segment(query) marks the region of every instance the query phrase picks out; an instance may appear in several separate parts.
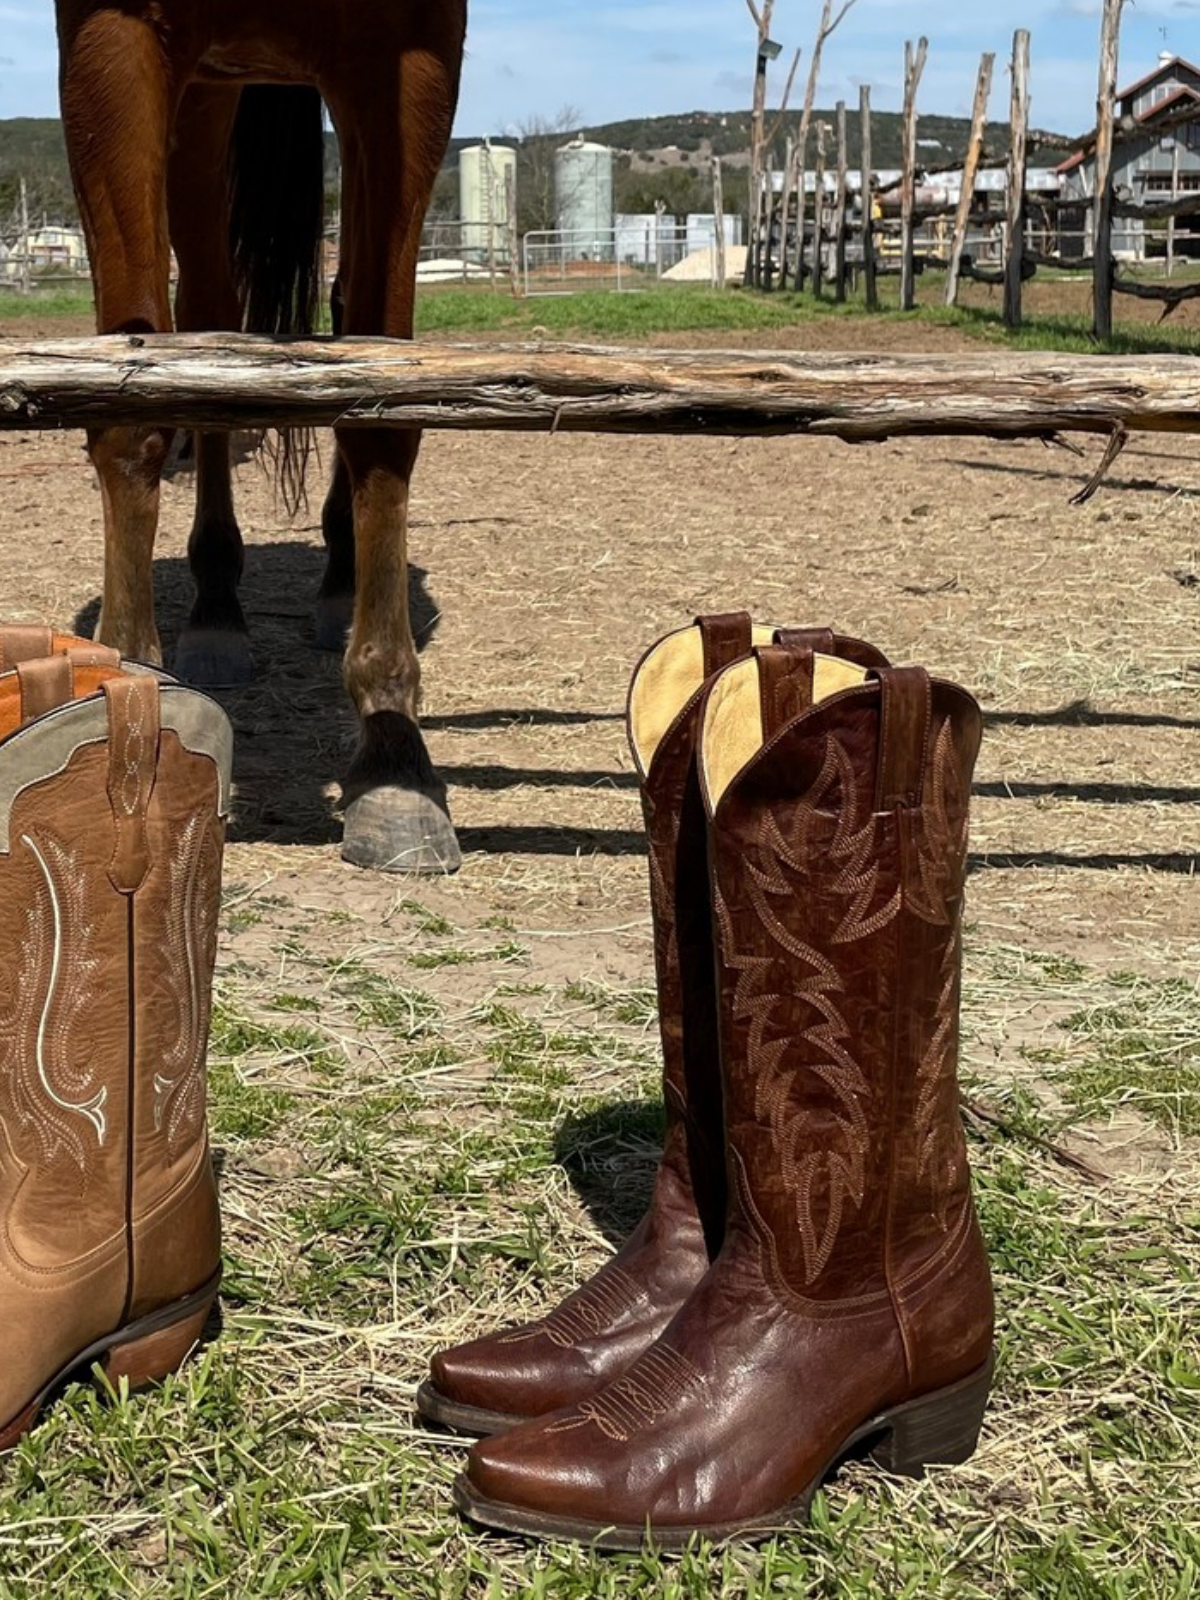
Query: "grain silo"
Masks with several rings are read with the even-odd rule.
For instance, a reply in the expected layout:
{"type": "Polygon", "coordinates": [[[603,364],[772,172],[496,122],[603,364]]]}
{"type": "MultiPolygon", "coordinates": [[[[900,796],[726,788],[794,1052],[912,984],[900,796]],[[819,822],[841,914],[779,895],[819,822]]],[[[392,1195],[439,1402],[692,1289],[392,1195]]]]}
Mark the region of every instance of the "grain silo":
{"type": "Polygon", "coordinates": [[[577,252],[595,259],[612,256],[613,247],[614,207],[613,203],[614,151],[610,147],[579,139],[559,149],[556,155],[556,190],[558,226],[572,237],[568,242],[577,252]]]}
{"type": "Polygon", "coordinates": [[[483,144],[464,148],[459,157],[460,214],[462,221],[462,249],[465,257],[482,260],[507,257],[509,216],[508,201],[510,181],[515,196],[517,157],[514,149],[485,142],[483,144]]]}

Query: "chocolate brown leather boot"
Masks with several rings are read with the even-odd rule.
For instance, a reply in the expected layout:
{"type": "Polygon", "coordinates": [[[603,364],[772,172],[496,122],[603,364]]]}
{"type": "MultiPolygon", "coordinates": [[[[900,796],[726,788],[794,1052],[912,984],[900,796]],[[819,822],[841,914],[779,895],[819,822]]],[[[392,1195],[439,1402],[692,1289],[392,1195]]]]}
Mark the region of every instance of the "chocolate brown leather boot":
{"type": "Polygon", "coordinates": [[[205,1061],[232,739],[228,721],[216,703],[178,684],[60,656],[22,662],[0,685],[0,1101],[0,1449],[16,1443],[61,1380],[99,1364],[111,1379],[139,1384],[173,1371],[195,1343],[216,1295],[219,1275],[219,1219],[206,1133],[205,1061]]]}
{"type": "Polygon", "coordinates": [[[915,669],[885,669],[831,695],[822,660],[799,673],[782,651],[768,650],[723,672],[708,689],[702,715],[700,768],[709,821],[730,1189],[724,1244],[716,1261],[663,1334],[620,1378],[580,1403],[476,1445],[455,1490],[459,1507],[478,1523],[515,1532],[588,1540],[604,1548],[680,1547],[697,1534],[714,1540],[763,1535],[805,1516],[814,1492],[833,1465],[858,1446],[898,1473],[965,1459],[973,1451],[990,1384],[993,1310],[989,1270],[973,1207],[956,1083],[961,923],[969,789],[981,731],[978,707],[964,691],[915,669]]]}
{"type": "MultiPolygon", "coordinates": [[[[418,1393],[418,1409],[426,1419],[467,1432],[485,1435],[582,1399],[625,1370],[660,1333],[708,1269],[723,1239],[726,1192],[705,816],[694,755],[704,685],[715,672],[773,638],[770,628],[753,628],[748,614],[702,617],[653,645],[634,672],[628,704],[628,735],[640,782],[649,851],[652,913],[664,1069],[665,1145],[647,1213],[627,1243],[598,1273],[544,1318],[434,1355],[431,1380],[418,1393]]],[[[792,652],[811,656],[816,648],[868,665],[885,664],[878,652],[861,641],[822,630],[782,630],[776,635],[792,652]]]]}

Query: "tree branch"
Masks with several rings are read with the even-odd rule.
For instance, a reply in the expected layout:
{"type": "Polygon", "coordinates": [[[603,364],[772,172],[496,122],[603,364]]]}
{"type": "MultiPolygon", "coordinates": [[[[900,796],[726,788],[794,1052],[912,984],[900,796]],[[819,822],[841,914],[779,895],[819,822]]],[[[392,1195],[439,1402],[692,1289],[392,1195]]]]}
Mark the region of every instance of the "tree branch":
{"type": "Polygon", "coordinates": [[[772,144],[778,135],[787,112],[790,99],[801,57],[801,50],[797,47],[785,86],[780,108],[765,139],[767,146],[772,144]]]}
{"type": "Polygon", "coordinates": [[[831,20],[825,28],[822,34],[822,42],[828,39],[838,27],[847,14],[857,2],[857,0],[845,0],[836,17],[831,20]]]}

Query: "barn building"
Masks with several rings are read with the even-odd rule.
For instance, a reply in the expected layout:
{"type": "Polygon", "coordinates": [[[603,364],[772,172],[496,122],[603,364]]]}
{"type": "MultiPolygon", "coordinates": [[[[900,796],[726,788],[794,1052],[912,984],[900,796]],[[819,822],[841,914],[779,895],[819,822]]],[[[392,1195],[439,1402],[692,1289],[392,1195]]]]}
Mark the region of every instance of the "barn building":
{"type": "MultiPolygon", "coordinates": [[[[1154,70],[1117,94],[1117,139],[1113,159],[1113,189],[1118,200],[1146,205],[1200,193],[1200,68],[1180,57],[1163,54],[1154,70]]],[[[1094,135],[1058,169],[1062,182],[1062,199],[1080,203],[1061,214],[1063,255],[1081,256],[1090,253],[1090,203],[1095,191],[1094,135]]],[[[1118,216],[1113,224],[1113,253],[1119,260],[1140,261],[1167,253],[1168,224],[1118,216]]],[[[1170,232],[1173,254],[1200,256],[1200,217],[1182,217],[1170,232]]]]}

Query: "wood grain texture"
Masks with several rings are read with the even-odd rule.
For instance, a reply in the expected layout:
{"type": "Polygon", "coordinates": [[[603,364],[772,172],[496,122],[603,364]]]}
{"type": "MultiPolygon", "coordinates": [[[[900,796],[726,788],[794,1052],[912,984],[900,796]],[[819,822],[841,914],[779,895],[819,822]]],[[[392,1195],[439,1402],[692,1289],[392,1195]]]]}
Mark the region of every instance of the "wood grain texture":
{"type": "Polygon", "coordinates": [[[737,435],[816,434],[863,442],[905,435],[1041,436],[1068,431],[1157,430],[1200,433],[1200,362],[1187,355],[1091,356],[997,352],[950,356],[820,355],[704,351],[676,352],[556,345],[419,343],[379,340],[274,342],[248,335],[204,334],[98,338],[8,346],[0,358],[0,428],[26,430],[155,423],[219,429],[324,425],[737,435]]]}

